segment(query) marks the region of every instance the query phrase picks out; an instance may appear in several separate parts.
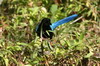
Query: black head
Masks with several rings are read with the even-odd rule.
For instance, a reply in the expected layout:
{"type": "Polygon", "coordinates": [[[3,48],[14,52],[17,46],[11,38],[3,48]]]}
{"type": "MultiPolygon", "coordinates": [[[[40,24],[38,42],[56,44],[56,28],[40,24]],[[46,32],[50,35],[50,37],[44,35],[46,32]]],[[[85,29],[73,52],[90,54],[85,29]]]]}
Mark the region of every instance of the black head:
{"type": "Polygon", "coordinates": [[[42,20],[38,26],[37,25],[37,29],[36,32],[39,37],[41,36],[41,30],[42,32],[42,37],[44,38],[48,38],[52,39],[53,34],[54,36],[53,32],[47,31],[52,29],[50,27],[51,24],[50,19],[46,18],[45,18],[43,19],[42,20]]]}

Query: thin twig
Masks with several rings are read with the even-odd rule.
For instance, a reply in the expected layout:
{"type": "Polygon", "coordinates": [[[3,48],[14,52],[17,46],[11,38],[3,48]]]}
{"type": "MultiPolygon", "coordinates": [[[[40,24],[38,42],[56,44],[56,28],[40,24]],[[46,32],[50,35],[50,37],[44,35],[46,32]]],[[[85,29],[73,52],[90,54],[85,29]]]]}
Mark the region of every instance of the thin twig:
{"type": "Polygon", "coordinates": [[[69,24],[71,24],[78,22],[77,21],[83,18],[83,16],[82,16],[78,18],[69,24]]]}

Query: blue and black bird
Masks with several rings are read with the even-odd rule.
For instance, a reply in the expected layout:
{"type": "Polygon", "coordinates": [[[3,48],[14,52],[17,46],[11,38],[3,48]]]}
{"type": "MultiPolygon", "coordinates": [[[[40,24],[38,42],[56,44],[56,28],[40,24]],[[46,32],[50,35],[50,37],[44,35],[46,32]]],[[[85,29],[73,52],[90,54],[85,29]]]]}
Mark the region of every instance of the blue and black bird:
{"type": "Polygon", "coordinates": [[[60,25],[61,25],[70,21],[74,19],[79,15],[75,14],[73,15],[72,15],[63,19],[60,20],[56,22],[52,23],[51,22],[49,18],[46,18],[42,19],[42,20],[38,25],[36,28],[36,32],[39,37],[48,38],[52,39],[52,38],[54,34],[52,31],[57,27],[60,25]]]}

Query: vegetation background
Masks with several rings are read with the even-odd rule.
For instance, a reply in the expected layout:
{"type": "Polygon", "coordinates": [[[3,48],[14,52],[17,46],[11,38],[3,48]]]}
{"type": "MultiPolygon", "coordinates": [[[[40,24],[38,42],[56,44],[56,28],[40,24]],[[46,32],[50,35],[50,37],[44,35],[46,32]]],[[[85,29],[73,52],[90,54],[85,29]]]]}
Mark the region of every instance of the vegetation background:
{"type": "Polygon", "coordinates": [[[0,6],[0,66],[44,66],[42,65],[51,66],[100,66],[100,1],[98,0],[3,0],[3,1],[0,6]],[[75,14],[79,14],[79,19],[82,15],[82,18],[78,21],[74,23],[70,22],[60,26],[54,31],[55,35],[51,41],[53,45],[49,46],[48,45],[49,40],[47,41],[48,40],[43,41],[44,49],[44,55],[41,55],[41,45],[40,38],[36,35],[35,30],[36,26],[42,19],[46,17],[51,19],[51,22],[55,22],[70,15],[75,14]],[[50,50],[50,48],[48,48],[52,46],[53,50],[50,50]]]}

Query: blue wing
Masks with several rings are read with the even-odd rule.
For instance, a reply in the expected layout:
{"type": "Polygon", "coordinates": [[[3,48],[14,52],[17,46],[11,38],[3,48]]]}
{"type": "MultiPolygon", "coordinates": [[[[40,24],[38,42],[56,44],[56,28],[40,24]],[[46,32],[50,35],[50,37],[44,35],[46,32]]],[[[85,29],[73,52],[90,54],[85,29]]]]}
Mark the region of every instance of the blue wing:
{"type": "Polygon", "coordinates": [[[53,30],[60,25],[61,25],[68,22],[72,20],[78,16],[79,15],[76,14],[72,15],[63,19],[60,20],[56,22],[52,23],[52,25],[50,25],[51,29],[53,30]]]}

